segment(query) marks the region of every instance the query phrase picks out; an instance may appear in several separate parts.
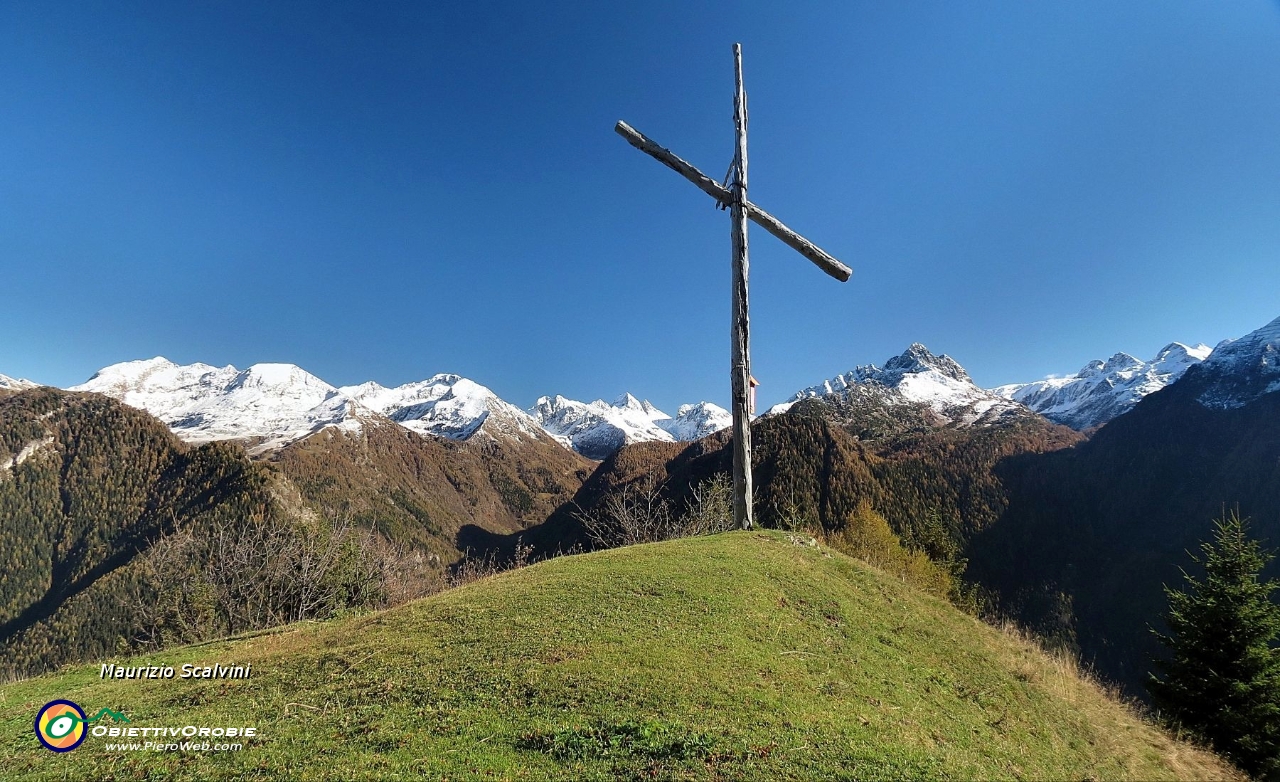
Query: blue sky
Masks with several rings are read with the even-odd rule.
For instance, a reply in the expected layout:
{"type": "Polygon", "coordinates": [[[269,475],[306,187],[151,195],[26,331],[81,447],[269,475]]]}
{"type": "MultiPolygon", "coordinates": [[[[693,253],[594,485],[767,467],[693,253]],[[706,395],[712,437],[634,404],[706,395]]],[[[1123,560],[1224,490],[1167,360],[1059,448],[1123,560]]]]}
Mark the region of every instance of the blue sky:
{"type": "Polygon", "coordinates": [[[840,285],[758,228],[752,231],[753,367],[765,405],[860,363],[881,363],[916,340],[955,357],[985,386],[1069,372],[1122,349],[1148,359],[1168,341],[1209,342],[1249,332],[1280,313],[1280,7],[1266,2],[1016,2],[998,3],[536,3],[12,3],[0,7],[0,360],[0,373],[69,386],[109,363],[159,355],[184,363],[294,362],[333,383],[401,383],[446,371],[467,375],[523,407],[551,392],[585,400],[630,391],[663,407],[728,397],[729,221],[703,194],[614,135],[612,125],[622,118],[719,179],[732,157],[732,42],[742,41],[749,98],[751,198],[855,269],[852,281],[840,285]]]}

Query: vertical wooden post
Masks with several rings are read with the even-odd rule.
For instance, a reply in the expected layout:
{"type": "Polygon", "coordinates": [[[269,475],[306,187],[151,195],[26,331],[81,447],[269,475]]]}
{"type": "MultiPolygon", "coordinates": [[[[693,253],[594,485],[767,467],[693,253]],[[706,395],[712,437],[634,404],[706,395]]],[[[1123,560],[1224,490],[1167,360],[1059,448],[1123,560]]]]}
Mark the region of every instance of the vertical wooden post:
{"type": "Polygon", "coordinates": [[[741,43],[733,46],[735,65],[735,119],[736,137],[735,176],[731,186],[732,258],[732,324],[731,385],[734,451],[733,458],[734,480],[734,522],[741,530],[753,527],[752,480],[749,397],[750,360],[749,350],[748,285],[749,264],[747,232],[747,112],[741,61],[741,43]]]}
{"type": "Polygon", "coordinates": [[[747,199],[747,109],[742,70],[741,44],[734,44],[735,76],[735,112],[736,148],[731,187],[725,188],[685,161],[620,120],[614,129],[631,144],[683,176],[713,198],[721,206],[731,206],[732,242],[731,405],[733,426],[734,520],[736,526],[747,530],[753,526],[752,487],[752,457],[750,419],[754,399],[750,387],[748,280],[749,267],[747,221],[753,220],[832,276],[842,281],[849,280],[851,270],[747,199]]]}

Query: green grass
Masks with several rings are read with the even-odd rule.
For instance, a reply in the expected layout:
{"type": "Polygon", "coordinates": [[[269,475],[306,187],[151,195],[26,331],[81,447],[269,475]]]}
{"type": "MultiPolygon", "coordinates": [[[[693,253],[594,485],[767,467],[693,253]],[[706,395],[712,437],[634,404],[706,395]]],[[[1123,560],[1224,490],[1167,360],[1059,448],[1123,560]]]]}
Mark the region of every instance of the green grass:
{"type": "Polygon", "coordinates": [[[992,628],[843,555],[794,543],[780,533],[732,533],[558,559],[483,580],[393,610],[155,654],[142,662],[178,666],[189,661],[253,664],[253,678],[241,681],[101,681],[94,665],[0,687],[0,773],[18,778],[171,779],[245,778],[380,779],[1116,779],[1232,778],[1233,773],[1214,758],[1153,729],[1033,645],[992,628]],[[31,733],[38,707],[54,698],[70,698],[92,713],[105,706],[122,711],[137,725],[256,725],[261,733],[239,752],[108,753],[99,737],[62,756],[42,749],[31,733]]]}

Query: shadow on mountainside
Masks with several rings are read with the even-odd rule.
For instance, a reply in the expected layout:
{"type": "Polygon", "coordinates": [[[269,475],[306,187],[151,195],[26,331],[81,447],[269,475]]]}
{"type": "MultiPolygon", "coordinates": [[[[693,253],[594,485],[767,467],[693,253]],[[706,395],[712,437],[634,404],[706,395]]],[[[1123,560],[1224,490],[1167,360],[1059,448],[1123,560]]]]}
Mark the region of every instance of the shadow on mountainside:
{"type": "Polygon", "coordinates": [[[1147,397],[1134,410],[1102,427],[1088,442],[1062,452],[1011,456],[995,468],[1007,491],[1008,507],[995,524],[975,535],[969,547],[969,577],[998,593],[1003,608],[1026,625],[1055,640],[1077,644],[1083,660],[1136,696],[1146,698],[1144,682],[1154,656],[1162,650],[1149,628],[1163,629],[1160,617],[1168,604],[1162,586],[1181,584],[1181,568],[1192,569],[1190,553],[1211,536],[1212,520],[1231,507],[1252,519],[1252,534],[1274,548],[1280,541],[1280,394],[1270,394],[1239,408],[1212,411],[1196,402],[1199,390],[1194,383],[1179,383],[1147,397]]]}

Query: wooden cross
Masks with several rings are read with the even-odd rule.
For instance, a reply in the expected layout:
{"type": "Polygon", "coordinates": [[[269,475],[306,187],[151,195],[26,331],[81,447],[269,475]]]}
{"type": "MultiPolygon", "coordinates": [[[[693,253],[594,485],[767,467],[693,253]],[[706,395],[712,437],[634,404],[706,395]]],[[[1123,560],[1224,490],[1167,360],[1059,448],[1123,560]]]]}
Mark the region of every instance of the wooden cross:
{"type": "Polygon", "coordinates": [[[730,207],[732,230],[732,312],[731,387],[734,453],[734,522],[739,528],[748,529],[753,525],[749,391],[750,366],[749,340],[747,219],[752,220],[818,266],[828,274],[843,282],[851,277],[850,269],[747,199],[746,99],[743,84],[740,44],[734,44],[736,150],[731,170],[732,178],[728,189],[620,120],[614,129],[633,146],[656,159],[683,176],[716,200],[719,207],[730,207]]]}

